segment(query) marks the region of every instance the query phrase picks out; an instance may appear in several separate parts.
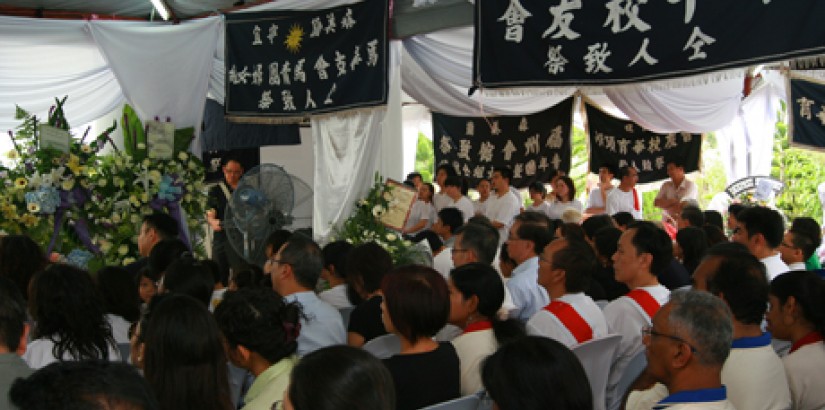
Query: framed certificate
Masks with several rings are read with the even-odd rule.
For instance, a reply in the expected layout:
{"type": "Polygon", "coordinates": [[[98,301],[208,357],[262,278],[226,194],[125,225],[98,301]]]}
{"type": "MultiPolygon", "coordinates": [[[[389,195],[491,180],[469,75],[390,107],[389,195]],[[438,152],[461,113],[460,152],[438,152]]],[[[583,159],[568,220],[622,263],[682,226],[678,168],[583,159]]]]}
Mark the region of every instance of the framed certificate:
{"type": "Polygon", "coordinates": [[[69,131],[51,126],[43,124],[39,126],[39,139],[40,149],[51,148],[67,153],[70,151],[70,136],[69,131]]]}
{"type": "Polygon", "coordinates": [[[147,138],[148,154],[149,158],[160,159],[172,159],[174,152],[174,137],[175,127],[172,122],[146,121],[147,133],[147,138]]]}
{"type": "Polygon", "coordinates": [[[388,200],[388,209],[379,219],[380,222],[389,228],[394,230],[401,231],[406,223],[413,205],[417,198],[417,191],[413,188],[407,186],[395,180],[388,179],[385,184],[389,188],[390,197],[388,200]]]}

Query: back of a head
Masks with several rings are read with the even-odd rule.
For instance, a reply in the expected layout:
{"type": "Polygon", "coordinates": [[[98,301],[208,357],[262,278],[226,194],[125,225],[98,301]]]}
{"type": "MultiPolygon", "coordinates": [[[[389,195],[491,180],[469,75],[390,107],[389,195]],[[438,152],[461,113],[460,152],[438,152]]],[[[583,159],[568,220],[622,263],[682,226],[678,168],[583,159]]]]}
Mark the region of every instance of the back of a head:
{"type": "Polygon", "coordinates": [[[178,237],[179,231],[179,227],[177,222],[173,217],[166,213],[160,212],[157,212],[144,216],[143,223],[152,228],[157,232],[161,239],[172,239],[178,237]]]}
{"type": "Polygon", "coordinates": [[[733,337],[733,326],[731,313],[727,305],[719,298],[707,292],[691,290],[687,291],[682,290],[671,293],[669,303],[672,307],[668,318],[671,329],[675,334],[688,340],[696,350],[694,353],[697,357],[700,365],[708,367],[722,367],[729,354],[733,337]]]}
{"type": "Polygon", "coordinates": [[[809,259],[820,245],[822,241],[822,231],[820,226],[813,218],[807,217],[798,217],[793,220],[789,230],[793,235],[794,245],[802,250],[805,260],[809,259]]]}
{"type": "Polygon", "coordinates": [[[621,211],[623,212],[618,212],[612,215],[612,217],[617,227],[626,227],[630,224],[636,220],[630,212],[621,211]]]}
{"type": "Polygon", "coordinates": [[[462,294],[465,300],[476,296],[478,300],[476,309],[482,315],[489,319],[492,323],[496,341],[500,344],[524,335],[523,324],[514,319],[503,321],[498,320],[497,314],[503,303],[505,295],[504,285],[497,271],[490,264],[476,263],[470,263],[451,270],[450,277],[454,287],[462,294]]]}
{"type": "Polygon", "coordinates": [[[395,408],[396,401],[393,377],[380,360],[364,350],[348,346],[330,346],[315,351],[303,357],[292,370],[288,394],[292,407],[296,410],[336,410],[341,409],[364,410],[391,410],[395,408]]]}
{"type": "Polygon", "coordinates": [[[443,225],[450,227],[451,234],[455,234],[458,229],[464,224],[464,216],[461,210],[453,207],[446,207],[438,211],[438,217],[441,221],[443,225]]]}
{"type": "Polygon", "coordinates": [[[29,311],[36,323],[32,339],[52,337],[56,344],[54,351],[56,357],[62,357],[67,354],[77,359],[107,359],[109,347],[114,344],[109,323],[106,319],[103,304],[91,278],[87,272],[70,265],[54,264],[35,274],[32,280],[29,302],[29,311]]]}
{"type": "Polygon", "coordinates": [[[21,295],[26,299],[28,294],[29,283],[33,274],[45,268],[48,262],[43,251],[40,246],[29,237],[25,235],[8,235],[6,236],[0,236],[0,277],[5,277],[11,280],[16,284],[21,295]]]}
{"type": "Polygon", "coordinates": [[[708,247],[707,238],[703,229],[693,226],[689,226],[679,230],[676,235],[676,242],[682,250],[683,258],[683,262],[686,267],[690,266],[694,269],[704,255],[708,247]]]}
{"type": "Polygon", "coordinates": [[[536,225],[540,226],[548,230],[555,227],[553,223],[547,215],[543,213],[537,212],[524,212],[517,215],[514,219],[514,221],[517,221],[523,225],[527,224],[536,225]]]}
{"type": "Polygon", "coordinates": [[[778,211],[766,207],[758,206],[743,209],[735,218],[745,227],[749,236],[761,234],[770,248],[777,248],[780,244],[784,235],[785,229],[785,223],[783,217],[778,211]]]}
{"type": "Polygon", "coordinates": [[[253,288],[229,292],[225,294],[222,301],[215,310],[214,317],[227,343],[232,349],[240,345],[260,355],[273,365],[296,352],[300,325],[301,307],[295,303],[287,303],[274,290],[266,288],[253,288]]]}
{"type": "Polygon", "coordinates": [[[636,230],[631,242],[639,253],[651,253],[652,259],[650,270],[655,275],[659,275],[669,264],[673,258],[673,250],[672,241],[666,232],[651,222],[647,221],[638,221],[628,225],[628,230],[636,230]]]}
{"type": "Polygon", "coordinates": [[[584,231],[587,238],[593,240],[596,232],[600,229],[606,227],[616,227],[615,222],[612,217],[606,214],[600,214],[598,215],[594,215],[588,218],[581,223],[581,226],[584,231]]]}
{"type": "Polygon", "coordinates": [[[189,256],[179,259],[173,262],[168,266],[163,282],[163,286],[168,292],[188,295],[203,303],[205,306],[209,306],[215,282],[211,269],[200,261],[189,256]]]}
{"type": "Polygon", "coordinates": [[[728,239],[725,235],[724,230],[714,225],[708,224],[707,223],[701,227],[705,233],[709,248],[710,247],[716,245],[716,244],[728,242],[728,239]]]}
{"type": "Polygon", "coordinates": [[[384,248],[374,242],[368,242],[357,246],[352,249],[347,256],[346,265],[348,285],[354,289],[359,288],[364,292],[368,294],[380,289],[382,279],[393,267],[392,257],[384,248]]]}
{"type": "Polygon", "coordinates": [[[27,378],[15,381],[9,393],[10,402],[19,409],[34,410],[160,410],[161,407],[147,382],[132,365],[106,361],[67,361],[53,363],[37,371],[27,378]]]}
{"type": "Polygon", "coordinates": [[[443,276],[431,268],[420,265],[408,265],[394,269],[383,278],[381,286],[383,293],[385,306],[394,327],[401,337],[413,342],[425,337],[432,337],[446,324],[449,315],[450,303],[449,294],[446,282],[443,276]]]}
{"type": "Polygon", "coordinates": [[[696,227],[700,227],[705,224],[705,219],[704,215],[702,211],[699,207],[691,205],[686,205],[682,207],[680,218],[689,222],[690,226],[696,227]]]}
{"type": "Polygon", "coordinates": [[[154,271],[156,276],[161,277],[171,263],[190,251],[189,250],[184,242],[177,238],[161,240],[150,250],[148,266],[154,271]]]}
{"type": "Polygon", "coordinates": [[[596,250],[599,256],[606,258],[609,260],[617,250],[618,242],[622,234],[621,230],[615,227],[605,227],[596,231],[593,238],[596,250]]]}
{"type": "Polygon", "coordinates": [[[140,305],[141,303],[134,279],[130,273],[124,269],[119,267],[109,266],[98,270],[96,277],[97,286],[102,298],[106,312],[120,316],[130,323],[138,320],[140,315],[140,305]]]}
{"type": "Polygon", "coordinates": [[[232,281],[234,281],[236,288],[238,289],[261,287],[264,276],[263,272],[258,266],[251,266],[233,273],[232,281]]]}
{"type": "Polygon", "coordinates": [[[740,323],[752,325],[761,323],[767,308],[769,287],[764,264],[751,254],[745,246],[738,243],[724,243],[713,247],[708,250],[707,258],[719,258],[720,262],[715,272],[711,273],[707,279],[707,290],[717,296],[723,296],[735,319],[740,323]]]}
{"type": "Polygon", "coordinates": [[[825,335],[825,282],[816,273],[809,271],[789,271],[776,277],[771,281],[770,288],[770,294],[776,297],[783,306],[791,296],[794,298],[803,318],[814,326],[817,331],[821,334],[825,335]]]}
{"type": "Polygon", "coordinates": [[[353,245],[345,241],[335,241],[324,246],[322,250],[323,263],[324,267],[328,269],[332,267],[332,271],[338,278],[346,278],[346,261],[348,253],[353,249],[353,245]]]}
{"type": "Polygon", "coordinates": [[[279,251],[282,246],[286,243],[293,234],[292,232],[283,229],[279,229],[271,233],[267,238],[265,243],[265,247],[271,248],[272,253],[273,255],[279,251]]]}
{"type": "Polygon", "coordinates": [[[461,235],[460,246],[465,249],[472,250],[481,263],[492,264],[498,248],[499,238],[499,232],[491,225],[473,222],[460,227],[457,234],[461,235]]]}
{"type": "Polygon", "coordinates": [[[562,237],[566,239],[584,241],[585,239],[585,233],[579,224],[575,223],[563,223],[557,227],[560,231],[562,237]]]}
{"type": "Polygon", "coordinates": [[[527,336],[503,345],[483,363],[481,371],[483,385],[500,410],[542,410],[546,409],[575,410],[591,410],[593,406],[591,391],[588,379],[580,362],[568,348],[553,339],[536,336],[527,336]]]}
{"type": "Polygon", "coordinates": [[[14,352],[18,349],[19,343],[24,332],[24,328],[27,318],[25,302],[16,285],[10,279],[0,276],[0,348],[5,347],[10,352],[14,352]]]}
{"type": "Polygon", "coordinates": [[[553,254],[552,265],[553,269],[561,269],[565,271],[565,285],[567,293],[579,293],[587,290],[593,277],[598,269],[597,260],[592,248],[583,239],[566,239],[566,246],[558,250],[553,254]]]}
{"type": "Polygon", "coordinates": [[[282,263],[291,265],[296,280],[298,284],[307,289],[314,289],[318,281],[323,265],[323,261],[320,247],[312,239],[300,234],[293,234],[284,245],[281,251],[280,256],[282,263]]]}
{"type": "Polygon", "coordinates": [[[709,224],[717,227],[721,230],[724,230],[725,227],[724,222],[722,215],[719,211],[713,210],[704,210],[703,213],[705,220],[705,224],[709,224]]]}
{"type": "Polygon", "coordinates": [[[154,297],[143,322],[140,333],[140,342],[144,342],[144,373],[163,408],[230,409],[231,405],[229,398],[226,358],[222,338],[214,319],[203,303],[189,296],[180,294],[165,294],[154,297]]]}

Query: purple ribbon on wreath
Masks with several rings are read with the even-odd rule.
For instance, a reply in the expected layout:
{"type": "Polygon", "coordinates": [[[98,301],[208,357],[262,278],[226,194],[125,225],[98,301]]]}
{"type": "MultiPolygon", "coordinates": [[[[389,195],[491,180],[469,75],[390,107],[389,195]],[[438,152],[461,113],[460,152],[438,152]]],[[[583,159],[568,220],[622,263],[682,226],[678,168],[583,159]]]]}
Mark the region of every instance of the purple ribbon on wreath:
{"type": "MultiPolygon", "coordinates": [[[[56,244],[66,211],[75,206],[81,209],[89,198],[86,190],[79,187],[76,187],[70,190],[59,190],[60,202],[55,212],[54,216],[55,220],[53,233],[47,250],[47,254],[51,254],[56,244]]],[[[84,246],[95,254],[101,254],[100,249],[92,243],[87,222],[83,216],[74,221],[74,229],[79,239],[84,246]]]]}
{"type": "Polygon", "coordinates": [[[181,183],[174,181],[177,179],[165,174],[159,184],[159,190],[157,195],[149,204],[151,208],[157,211],[161,211],[165,209],[177,222],[181,239],[188,249],[192,249],[190,241],[187,234],[187,226],[184,224],[180,206],[180,201],[184,193],[181,183]]]}

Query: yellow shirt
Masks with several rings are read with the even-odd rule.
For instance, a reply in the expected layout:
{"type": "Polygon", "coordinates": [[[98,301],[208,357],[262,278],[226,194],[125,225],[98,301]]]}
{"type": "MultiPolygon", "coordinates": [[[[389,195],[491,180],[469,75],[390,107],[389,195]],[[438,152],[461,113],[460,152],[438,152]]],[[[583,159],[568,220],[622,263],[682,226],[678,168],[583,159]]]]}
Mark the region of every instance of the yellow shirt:
{"type": "Polygon", "coordinates": [[[297,362],[297,356],[294,355],[283,359],[277,363],[271,366],[257,377],[251,386],[244,398],[245,404],[241,410],[270,410],[273,403],[283,399],[284,393],[288,387],[291,370],[297,362]]]}

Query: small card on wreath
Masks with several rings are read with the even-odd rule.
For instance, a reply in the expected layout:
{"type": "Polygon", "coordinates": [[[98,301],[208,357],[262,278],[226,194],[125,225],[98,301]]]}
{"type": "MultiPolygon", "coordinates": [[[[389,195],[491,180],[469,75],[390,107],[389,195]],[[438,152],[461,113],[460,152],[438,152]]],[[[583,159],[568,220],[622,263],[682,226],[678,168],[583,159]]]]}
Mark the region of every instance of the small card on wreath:
{"type": "Polygon", "coordinates": [[[172,122],[146,121],[147,133],[146,131],[147,139],[148,157],[158,159],[171,159],[174,154],[174,137],[175,127],[172,122]]]}
{"type": "Polygon", "coordinates": [[[39,128],[40,146],[41,149],[50,148],[58,150],[67,154],[70,150],[70,135],[69,131],[44,124],[41,124],[39,128]]]}
{"type": "Polygon", "coordinates": [[[385,184],[389,189],[385,190],[385,198],[388,202],[388,209],[380,216],[379,221],[386,226],[394,230],[401,231],[406,223],[413,205],[417,198],[417,191],[413,188],[407,186],[397,181],[388,178],[385,184]]]}

